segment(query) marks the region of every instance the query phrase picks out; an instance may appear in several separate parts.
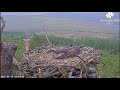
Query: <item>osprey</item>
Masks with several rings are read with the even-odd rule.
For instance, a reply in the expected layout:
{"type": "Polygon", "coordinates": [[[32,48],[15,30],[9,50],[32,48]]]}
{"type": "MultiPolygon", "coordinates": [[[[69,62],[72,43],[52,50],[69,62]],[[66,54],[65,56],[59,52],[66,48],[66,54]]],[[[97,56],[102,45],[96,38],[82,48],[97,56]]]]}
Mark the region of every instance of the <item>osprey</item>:
{"type": "Polygon", "coordinates": [[[72,57],[76,57],[80,52],[80,48],[77,46],[74,46],[70,47],[65,47],[57,49],[53,49],[53,48],[50,50],[54,52],[54,58],[57,59],[63,59],[72,57]]]}

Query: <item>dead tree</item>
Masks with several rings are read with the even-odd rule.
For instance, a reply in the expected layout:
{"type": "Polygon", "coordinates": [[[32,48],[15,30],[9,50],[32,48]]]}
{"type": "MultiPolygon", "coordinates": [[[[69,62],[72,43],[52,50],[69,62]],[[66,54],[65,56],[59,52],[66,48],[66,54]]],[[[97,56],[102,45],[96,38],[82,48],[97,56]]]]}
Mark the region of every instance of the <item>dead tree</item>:
{"type": "MultiPolygon", "coordinates": [[[[0,16],[0,37],[2,33],[5,26],[5,20],[4,22],[3,17],[0,16]]],[[[2,50],[3,46],[1,39],[0,40],[0,76],[1,74],[1,61],[3,57],[2,58],[3,51],[2,53],[3,48],[2,50]]]]}
{"type": "Polygon", "coordinates": [[[11,76],[12,72],[12,71],[13,57],[15,53],[15,52],[17,49],[17,45],[14,43],[2,43],[1,48],[2,46],[1,57],[1,66],[0,64],[1,68],[0,66],[1,72],[1,76],[11,76]]]}
{"type": "Polygon", "coordinates": [[[2,34],[4,27],[5,29],[5,23],[7,22],[3,20],[3,17],[0,17],[0,31],[2,34]]]}
{"type": "MultiPolygon", "coordinates": [[[[7,43],[0,41],[0,47],[1,45],[0,50],[0,75],[4,77],[9,76],[11,76],[12,70],[12,64],[17,64],[12,62],[16,60],[14,59],[13,61],[13,57],[17,49],[17,45],[14,43],[7,43]]],[[[0,23],[3,25],[0,25],[0,31],[2,34],[4,27],[5,29],[5,20],[4,22],[3,17],[0,17],[0,23]]],[[[17,63],[17,60],[16,61],[17,63]]]]}

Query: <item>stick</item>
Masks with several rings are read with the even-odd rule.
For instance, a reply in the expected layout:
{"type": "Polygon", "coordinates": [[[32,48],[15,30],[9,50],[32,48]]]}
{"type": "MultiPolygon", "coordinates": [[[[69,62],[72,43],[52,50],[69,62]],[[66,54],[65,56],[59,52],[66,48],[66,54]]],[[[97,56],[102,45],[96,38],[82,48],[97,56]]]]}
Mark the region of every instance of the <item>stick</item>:
{"type": "Polygon", "coordinates": [[[47,31],[45,28],[43,28],[46,32],[45,36],[47,40],[47,42],[48,42],[51,47],[52,45],[49,39],[48,40],[47,31]]]}

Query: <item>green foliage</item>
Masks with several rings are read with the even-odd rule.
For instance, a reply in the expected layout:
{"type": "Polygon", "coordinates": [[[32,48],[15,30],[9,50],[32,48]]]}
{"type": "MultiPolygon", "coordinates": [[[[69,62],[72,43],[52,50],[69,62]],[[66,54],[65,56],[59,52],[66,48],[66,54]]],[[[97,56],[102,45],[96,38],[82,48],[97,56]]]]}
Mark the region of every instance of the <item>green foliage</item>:
{"type": "Polygon", "coordinates": [[[59,37],[53,36],[49,36],[50,41],[54,44],[60,44],[65,45],[63,44],[71,45],[72,44],[79,45],[83,44],[87,46],[90,46],[96,49],[104,49],[108,51],[113,54],[115,54],[119,53],[120,49],[119,48],[119,39],[117,38],[104,39],[96,38],[80,38],[73,40],[72,40],[68,38],[59,37]]]}
{"type": "Polygon", "coordinates": [[[17,50],[15,54],[15,58],[19,61],[22,59],[24,50],[24,46],[22,41],[23,37],[23,35],[9,34],[3,34],[2,36],[2,40],[5,42],[15,42],[17,45],[17,50]]]}
{"type": "Polygon", "coordinates": [[[51,42],[52,43],[56,45],[58,44],[65,45],[71,45],[73,42],[74,41],[68,38],[60,37],[58,37],[51,35],[48,37],[51,42]]]}
{"type": "Polygon", "coordinates": [[[99,64],[98,67],[99,72],[100,76],[104,77],[113,76],[119,76],[120,71],[119,70],[119,54],[116,55],[112,54],[106,50],[101,50],[103,55],[102,56],[101,58],[102,60],[105,64],[107,66],[105,70],[105,68],[103,68],[103,64],[99,64]],[[106,75],[105,76],[105,74],[106,74],[106,75]]]}
{"type": "Polygon", "coordinates": [[[47,44],[47,41],[44,35],[39,35],[41,36],[34,34],[30,42],[30,48],[33,48],[42,46],[47,44]]]}
{"type": "Polygon", "coordinates": [[[22,59],[23,55],[25,49],[23,43],[21,42],[17,42],[17,50],[15,54],[15,58],[20,61],[22,59]]]}
{"type": "MultiPolygon", "coordinates": [[[[57,44],[64,45],[69,45],[73,44],[78,45],[85,44],[83,45],[94,47],[96,49],[100,49],[102,52],[103,56],[101,57],[103,62],[105,63],[107,67],[105,72],[104,70],[106,69],[103,69],[103,65],[102,64],[98,65],[98,69],[101,76],[102,76],[103,78],[106,71],[106,76],[108,77],[109,76],[118,76],[119,74],[119,39],[115,38],[107,39],[91,38],[77,38],[76,40],[72,40],[69,38],[59,37],[51,35],[47,37],[49,38],[49,39],[52,44],[59,45],[57,44]]],[[[13,34],[3,34],[2,36],[2,40],[6,42],[14,42],[16,43],[18,48],[15,55],[15,58],[20,61],[22,59],[24,50],[24,46],[22,40],[24,38],[29,38],[31,39],[30,44],[30,48],[34,48],[39,46],[48,45],[48,43],[44,35],[35,35],[37,34],[29,35],[23,34],[21,35],[17,34],[19,35],[13,34]]]]}
{"type": "Polygon", "coordinates": [[[75,45],[76,43],[76,45],[83,44],[87,46],[90,46],[96,49],[104,49],[110,52],[111,53],[115,54],[119,53],[119,49],[120,51],[119,46],[119,39],[115,38],[107,39],[93,38],[82,38],[80,39],[76,39],[75,45]]]}
{"type": "MultiPolygon", "coordinates": [[[[102,52],[103,56],[101,57],[102,61],[106,64],[107,67],[105,72],[105,69],[103,68],[103,64],[98,65],[98,69],[100,74],[100,76],[105,77],[104,73],[105,74],[106,72],[106,77],[111,76],[118,76],[119,74],[119,39],[111,38],[112,39],[107,39],[91,38],[85,38],[77,39],[74,41],[68,38],[60,37],[58,37],[51,35],[48,37],[51,42],[52,43],[56,45],[59,44],[63,45],[67,44],[65,45],[70,45],[74,43],[75,45],[79,45],[84,44],[84,45],[94,47],[96,49],[100,49],[102,52]]],[[[30,45],[34,44],[34,46],[38,46],[42,44],[46,44],[47,40],[46,40],[45,36],[34,35],[32,42],[34,42],[30,45]]]]}

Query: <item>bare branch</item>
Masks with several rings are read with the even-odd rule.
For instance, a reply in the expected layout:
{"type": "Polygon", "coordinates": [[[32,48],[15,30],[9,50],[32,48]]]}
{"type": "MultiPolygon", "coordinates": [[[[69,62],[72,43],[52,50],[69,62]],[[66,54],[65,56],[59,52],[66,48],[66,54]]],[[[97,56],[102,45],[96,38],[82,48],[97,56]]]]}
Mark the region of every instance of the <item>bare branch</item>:
{"type": "Polygon", "coordinates": [[[47,40],[47,41],[52,48],[52,45],[49,39],[48,40],[47,32],[46,28],[42,28],[45,30],[45,36],[47,40]]]}
{"type": "Polygon", "coordinates": [[[1,25],[0,26],[0,32],[3,32],[4,27],[5,29],[5,23],[7,22],[3,20],[3,17],[0,17],[0,24],[3,24],[1,25]]]}

